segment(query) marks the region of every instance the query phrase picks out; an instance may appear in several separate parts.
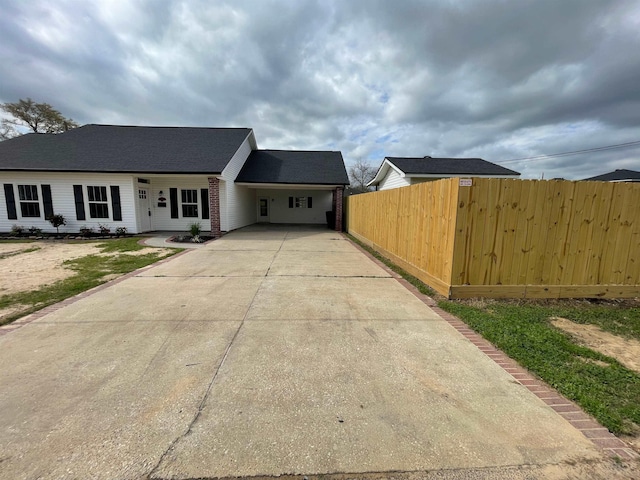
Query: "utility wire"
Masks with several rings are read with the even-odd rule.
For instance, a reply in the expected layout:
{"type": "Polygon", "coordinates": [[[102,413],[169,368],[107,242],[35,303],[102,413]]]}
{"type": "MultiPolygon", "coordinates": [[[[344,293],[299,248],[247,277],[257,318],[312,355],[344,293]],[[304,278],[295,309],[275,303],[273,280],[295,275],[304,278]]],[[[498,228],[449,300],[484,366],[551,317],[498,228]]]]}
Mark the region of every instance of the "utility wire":
{"type": "Polygon", "coordinates": [[[511,163],[527,160],[536,160],[540,159],[551,158],[574,155],[584,153],[595,152],[614,149],[620,148],[624,148],[636,145],[640,145],[640,140],[636,141],[593,148],[559,153],[544,155],[542,155],[512,159],[496,162],[500,164],[511,163]]]}

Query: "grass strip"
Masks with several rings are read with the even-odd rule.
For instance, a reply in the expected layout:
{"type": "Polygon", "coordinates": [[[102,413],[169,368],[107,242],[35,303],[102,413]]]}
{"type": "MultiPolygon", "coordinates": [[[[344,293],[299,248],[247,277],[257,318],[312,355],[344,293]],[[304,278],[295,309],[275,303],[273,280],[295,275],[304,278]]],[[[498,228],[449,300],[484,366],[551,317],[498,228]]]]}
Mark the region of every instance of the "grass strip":
{"type": "Polygon", "coordinates": [[[0,309],[9,308],[13,306],[25,306],[27,307],[0,320],[0,325],[8,324],[17,319],[26,315],[95,287],[107,281],[107,276],[115,275],[119,276],[154,263],[182,251],[182,249],[173,249],[167,253],[152,252],[144,255],[133,255],[128,253],[150,247],[140,245],[137,238],[123,238],[110,240],[102,243],[96,242],[102,253],[114,253],[108,256],[95,254],[63,262],[65,266],[76,272],[73,276],[33,291],[10,294],[0,297],[0,309]]]}
{"type": "Polygon", "coordinates": [[[40,247],[34,247],[23,250],[17,251],[0,254],[0,260],[27,253],[29,253],[40,250],[40,247]]]}

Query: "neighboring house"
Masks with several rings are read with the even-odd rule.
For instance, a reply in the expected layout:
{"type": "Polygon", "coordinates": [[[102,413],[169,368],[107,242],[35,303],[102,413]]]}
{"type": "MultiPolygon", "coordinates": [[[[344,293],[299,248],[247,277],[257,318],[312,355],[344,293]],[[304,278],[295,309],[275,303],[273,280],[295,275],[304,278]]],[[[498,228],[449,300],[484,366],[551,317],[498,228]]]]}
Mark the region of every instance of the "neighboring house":
{"type": "Polygon", "coordinates": [[[60,134],[29,134],[0,142],[0,231],[8,231],[15,225],[52,230],[47,218],[54,213],[65,215],[67,231],[77,232],[81,227],[97,227],[101,224],[111,228],[124,227],[132,233],[162,230],[187,230],[190,223],[201,222],[203,231],[210,231],[213,236],[258,222],[325,224],[325,211],[336,210],[336,228],[341,229],[342,191],[349,182],[341,152],[276,151],[258,150],[253,130],[248,128],[211,128],[87,125],[60,134]]]}
{"type": "Polygon", "coordinates": [[[395,157],[385,157],[374,178],[368,185],[374,186],[379,190],[391,189],[444,178],[459,177],[509,178],[518,177],[520,173],[495,164],[479,158],[434,158],[427,156],[419,158],[395,157]]]}
{"type": "Polygon", "coordinates": [[[640,182],[640,172],[631,170],[623,169],[616,169],[615,171],[600,175],[584,179],[586,181],[596,181],[619,182],[640,182]]]}

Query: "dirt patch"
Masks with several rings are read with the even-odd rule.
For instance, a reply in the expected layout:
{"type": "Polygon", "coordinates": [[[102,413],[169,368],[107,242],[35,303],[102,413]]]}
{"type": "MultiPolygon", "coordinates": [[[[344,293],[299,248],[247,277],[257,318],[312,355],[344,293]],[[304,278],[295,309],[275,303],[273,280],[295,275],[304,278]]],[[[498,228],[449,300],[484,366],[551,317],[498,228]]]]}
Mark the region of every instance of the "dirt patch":
{"type": "MultiPolygon", "coordinates": [[[[63,264],[66,260],[72,260],[92,255],[107,257],[126,255],[137,256],[152,254],[160,256],[173,252],[173,249],[150,247],[128,252],[101,252],[101,243],[85,243],[33,242],[31,243],[0,243],[0,297],[13,294],[34,291],[73,276],[77,273],[63,264]]],[[[0,309],[0,326],[6,318],[25,312],[34,305],[27,305],[15,304],[4,308],[0,309]]],[[[104,282],[120,277],[120,274],[108,274],[103,277],[104,282]]]]}
{"type": "Polygon", "coordinates": [[[69,277],[73,275],[73,271],[63,266],[63,261],[99,253],[100,249],[94,244],[73,244],[40,242],[36,243],[16,244],[0,244],[0,254],[14,253],[0,260],[0,295],[5,295],[33,290],[69,277]],[[39,246],[38,250],[20,253],[21,251],[32,249],[39,246]]]}
{"type": "Polygon", "coordinates": [[[161,249],[151,247],[129,252],[111,252],[103,253],[97,243],[58,243],[38,242],[36,243],[12,244],[0,244],[0,296],[35,290],[72,276],[76,273],[62,264],[65,260],[71,260],[91,255],[108,256],[127,255],[138,256],[152,253],[163,255],[172,251],[171,249],[161,249]],[[36,248],[36,251],[28,251],[36,248]]]}
{"type": "Polygon", "coordinates": [[[603,354],[614,358],[630,369],[640,373],[640,341],[632,339],[627,339],[604,331],[597,326],[585,324],[579,324],[564,318],[555,317],[550,320],[554,326],[576,337],[578,341],[590,348],[603,354]]]}
{"type": "Polygon", "coordinates": [[[103,252],[98,254],[98,256],[118,256],[123,255],[138,256],[142,256],[153,253],[161,256],[172,252],[176,250],[169,248],[163,248],[149,247],[139,250],[123,252],[103,252]]]}

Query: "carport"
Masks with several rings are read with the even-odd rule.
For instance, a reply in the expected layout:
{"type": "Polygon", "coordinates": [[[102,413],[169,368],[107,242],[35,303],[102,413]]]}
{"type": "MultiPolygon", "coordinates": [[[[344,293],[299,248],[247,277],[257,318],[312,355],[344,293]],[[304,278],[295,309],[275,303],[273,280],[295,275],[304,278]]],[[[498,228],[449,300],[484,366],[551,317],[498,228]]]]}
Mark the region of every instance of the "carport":
{"type": "Polygon", "coordinates": [[[302,224],[325,224],[330,216],[335,230],[342,231],[342,202],[344,187],[349,183],[341,153],[328,151],[301,151],[255,150],[249,156],[235,181],[236,185],[245,186],[255,191],[255,204],[248,208],[255,208],[257,223],[302,224]],[[327,212],[333,212],[328,217],[327,212]]]}

